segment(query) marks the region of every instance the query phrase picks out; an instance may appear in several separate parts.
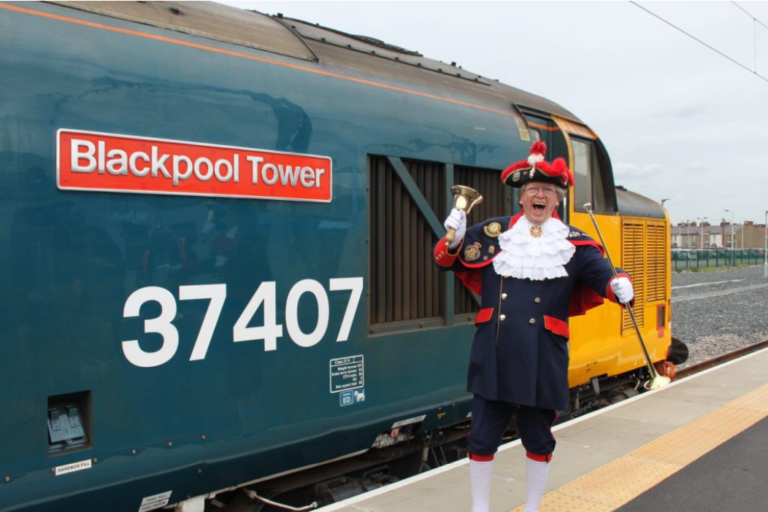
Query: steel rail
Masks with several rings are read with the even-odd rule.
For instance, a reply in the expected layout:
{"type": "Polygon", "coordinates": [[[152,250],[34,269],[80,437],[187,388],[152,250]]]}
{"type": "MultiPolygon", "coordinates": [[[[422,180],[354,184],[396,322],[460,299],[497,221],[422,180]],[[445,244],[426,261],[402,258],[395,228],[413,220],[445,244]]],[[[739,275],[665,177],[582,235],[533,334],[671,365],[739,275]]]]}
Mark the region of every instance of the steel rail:
{"type": "Polygon", "coordinates": [[[749,354],[768,347],[768,340],[746,346],[701,362],[679,370],[677,370],[675,380],[683,379],[730,361],[734,360],[749,354]]]}

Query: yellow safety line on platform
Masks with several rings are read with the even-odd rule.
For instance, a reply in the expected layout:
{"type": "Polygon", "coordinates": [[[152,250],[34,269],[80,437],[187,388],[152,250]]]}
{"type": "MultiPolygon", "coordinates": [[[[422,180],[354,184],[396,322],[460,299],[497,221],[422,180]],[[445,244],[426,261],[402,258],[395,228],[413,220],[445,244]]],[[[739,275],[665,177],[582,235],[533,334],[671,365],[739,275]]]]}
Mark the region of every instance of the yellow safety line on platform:
{"type": "MultiPolygon", "coordinates": [[[[609,512],[617,509],[735,436],[768,416],[768,384],[759,388],[633,451],[628,454],[546,494],[543,499],[540,510],[550,512],[609,512]]],[[[525,506],[521,506],[509,512],[521,512],[525,506]]]]}

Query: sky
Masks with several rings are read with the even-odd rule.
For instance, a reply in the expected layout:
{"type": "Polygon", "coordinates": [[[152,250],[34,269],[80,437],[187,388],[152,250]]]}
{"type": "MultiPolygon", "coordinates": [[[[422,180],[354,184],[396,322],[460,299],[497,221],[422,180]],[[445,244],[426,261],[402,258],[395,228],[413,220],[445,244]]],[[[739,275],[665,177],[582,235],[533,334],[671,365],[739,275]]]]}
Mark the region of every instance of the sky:
{"type": "Polygon", "coordinates": [[[673,224],[704,219],[714,224],[726,221],[765,223],[768,198],[768,2],[539,2],[361,2],[229,1],[224,3],[269,14],[278,13],[351,33],[374,37],[446,62],[455,61],[465,69],[555,101],[587,123],[602,138],[613,163],[615,183],[660,202],[664,198],[673,224]],[[733,60],[729,60],[643,10],[652,11],[733,60]]]}

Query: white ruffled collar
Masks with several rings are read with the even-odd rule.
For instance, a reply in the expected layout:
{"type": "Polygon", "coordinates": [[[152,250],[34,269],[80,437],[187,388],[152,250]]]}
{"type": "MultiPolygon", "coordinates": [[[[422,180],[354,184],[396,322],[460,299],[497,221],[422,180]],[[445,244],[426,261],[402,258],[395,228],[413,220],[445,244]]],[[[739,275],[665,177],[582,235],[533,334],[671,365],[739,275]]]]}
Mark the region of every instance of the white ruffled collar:
{"type": "Polygon", "coordinates": [[[521,216],[510,230],[506,231],[499,236],[499,243],[501,251],[493,261],[494,269],[499,275],[533,280],[543,280],[569,276],[564,267],[571,259],[577,248],[567,240],[570,230],[566,225],[556,218],[550,218],[541,225],[542,234],[538,237],[532,236],[531,229],[532,225],[525,216],[521,216]]]}

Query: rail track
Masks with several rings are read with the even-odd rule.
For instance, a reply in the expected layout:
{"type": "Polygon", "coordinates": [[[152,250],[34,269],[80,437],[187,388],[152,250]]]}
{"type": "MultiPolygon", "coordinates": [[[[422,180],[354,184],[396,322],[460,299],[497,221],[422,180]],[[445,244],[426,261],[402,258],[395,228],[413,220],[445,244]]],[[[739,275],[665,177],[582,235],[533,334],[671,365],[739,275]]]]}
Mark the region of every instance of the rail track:
{"type": "Polygon", "coordinates": [[[749,354],[768,347],[768,340],[756,343],[734,350],[688,367],[678,370],[675,380],[686,378],[706,370],[749,354]]]}

